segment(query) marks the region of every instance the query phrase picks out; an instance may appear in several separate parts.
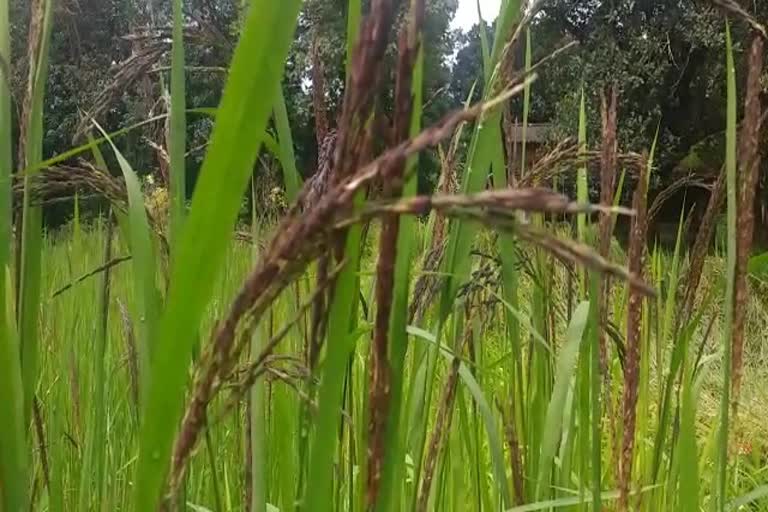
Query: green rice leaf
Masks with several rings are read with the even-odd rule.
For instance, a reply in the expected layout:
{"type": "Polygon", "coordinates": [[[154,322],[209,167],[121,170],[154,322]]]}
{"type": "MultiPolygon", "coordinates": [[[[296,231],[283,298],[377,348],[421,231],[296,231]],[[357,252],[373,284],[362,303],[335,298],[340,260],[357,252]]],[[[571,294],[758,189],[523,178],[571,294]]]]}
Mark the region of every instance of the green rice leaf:
{"type": "Polygon", "coordinates": [[[722,332],[722,349],[724,354],[722,368],[723,374],[717,444],[717,455],[715,459],[715,481],[713,509],[720,512],[725,511],[728,458],[729,424],[731,373],[731,340],[734,302],[737,232],[737,163],[737,96],[735,70],[730,25],[726,20],[727,123],[726,130],[726,153],[725,158],[727,190],[727,249],[726,272],[726,293],[723,309],[724,319],[722,332]]]}
{"type": "MultiPolygon", "coordinates": [[[[151,365],[154,337],[160,312],[161,304],[160,294],[157,288],[155,272],[156,260],[152,243],[152,233],[147,216],[143,195],[138,177],[131,166],[111,140],[107,138],[112,147],[125,181],[128,200],[127,230],[132,258],[134,291],[138,314],[139,348],[139,359],[140,389],[143,395],[148,390],[148,377],[151,365]]],[[[103,128],[93,121],[99,131],[106,136],[103,128]]],[[[141,402],[145,401],[144,395],[141,402]]]]}
{"type": "Polygon", "coordinates": [[[292,204],[297,198],[301,184],[301,178],[296,167],[292,136],[284,96],[280,85],[276,94],[276,98],[274,108],[274,119],[278,137],[280,161],[283,172],[283,177],[286,189],[286,196],[289,204],[292,204]]]}
{"type": "Polygon", "coordinates": [[[726,508],[727,512],[742,510],[745,506],[768,497],[768,485],[762,485],[757,487],[748,493],[735,499],[728,504],[726,508]]]}
{"type": "MultiPolygon", "coordinates": [[[[459,376],[477,405],[485,428],[491,457],[492,467],[495,482],[498,487],[504,503],[508,506],[512,502],[507,482],[502,438],[497,426],[497,421],[481,387],[472,372],[467,365],[461,363],[459,369],[459,376]]],[[[414,326],[409,326],[407,330],[409,334],[438,348],[441,354],[450,362],[456,357],[453,351],[444,345],[439,344],[437,338],[433,334],[414,326]]]]}
{"type": "Polygon", "coordinates": [[[22,373],[20,364],[18,338],[16,333],[13,306],[14,294],[10,272],[7,266],[0,270],[1,275],[0,282],[4,286],[0,295],[0,305],[4,306],[0,314],[0,390],[3,390],[0,402],[0,413],[5,420],[0,423],[0,482],[2,486],[0,497],[3,510],[28,510],[27,478],[28,464],[27,440],[24,426],[22,373]]]}
{"type": "Polygon", "coordinates": [[[559,354],[553,390],[547,410],[539,457],[537,488],[537,497],[541,498],[545,492],[544,484],[549,480],[547,473],[551,471],[551,464],[556,452],[558,443],[563,425],[563,418],[565,411],[565,404],[579,352],[580,345],[588,320],[590,304],[586,301],[579,304],[573,314],[565,336],[564,344],[559,354]]]}
{"type": "MultiPolygon", "coordinates": [[[[577,495],[572,497],[567,497],[533,503],[515,507],[507,510],[506,512],[535,512],[543,510],[549,510],[575,506],[576,505],[590,504],[594,502],[593,498],[590,496],[581,497],[577,495]]],[[[619,497],[619,491],[608,491],[601,493],[600,497],[601,501],[616,501],[619,497]]],[[[655,488],[655,486],[647,486],[641,490],[642,494],[655,488]]]]}
{"type": "Polygon", "coordinates": [[[346,75],[346,81],[349,82],[350,77],[353,53],[357,41],[361,23],[362,7],[362,0],[348,0],[347,7],[347,22],[346,45],[346,59],[345,63],[346,75]]]}
{"type": "Polygon", "coordinates": [[[140,434],[140,450],[135,479],[134,510],[141,512],[157,509],[169,465],[173,438],[183,407],[188,366],[197,337],[201,318],[213,291],[214,281],[223,262],[233,226],[257,155],[294,30],[301,2],[297,0],[253,0],[235,53],[212,135],[211,143],[200,173],[191,206],[172,266],[166,310],[160,322],[154,345],[152,365],[140,434]]]}
{"type": "MultiPolygon", "coordinates": [[[[39,341],[39,319],[41,296],[41,263],[43,234],[42,207],[30,205],[31,193],[29,175],[25,175],[23,214],[21,261],[17,262],[20,269],[19,289],[18,332],[21,346],[22,376],[24,387],[24,415],[25,425],[29,424],[38,375],[39,341]]],[[[32,82],[32,94],[28,112],[25,153],[27,163],[32,166],[43,159],[43,139],[44,135],[43,112],[43,102],[48,76],[48,58],[53,12],[52,0],[47,0],[41,5],[44,10],[39,54],[32,56],[36,60],[32,82]]]]}
{"type": "MultiPolygon", "coordinates": [[[[24,397],[19,346],[16,328],[13,279],[11,275],[12,219],[11,195],[12,161],[12,118],[13,114],[9,84],[6,76],[0,74],[0,388],[2,395],[0,402],[0,416],[6,420],[0,423],[0,507],[4,510],[28,510],[27,482],[27,446],[24,424],[24,397]]],[[[8,0],[0,0],[0,61],[8,63],[11,57],[9,7],[8,0]]]]}
{"type": "Polygon", "coordinates": [[[170,191],[171,195],[170,212],[170,226],[171,250],[175,248],[175,241],[180,235],[185,214],[186,196],[186,165],[185,161],[187,124],[186,119],[186,108],[185,55],[183,35],[184,26],[183,19],[183,0],[173,0],[173,27],[171,61],[171,85],[170,130],[169,152],[170,156],[170,191]]]}
{"type": "MultiPolygon", "coordinates": [[[[587,124],[585,96],[583,86],[581,92],[579,115],[578,140],[579,150],[583,155],[587,150],[587,124]]],[[[584,204],[589,202],[587,175],[587,168],[586,163],[579,167],[577,173],[577,202],[584,204]]],[[[580,212],[577,216],[577,237],[583,244],[586,240],[586,214],[580,212]]]]}

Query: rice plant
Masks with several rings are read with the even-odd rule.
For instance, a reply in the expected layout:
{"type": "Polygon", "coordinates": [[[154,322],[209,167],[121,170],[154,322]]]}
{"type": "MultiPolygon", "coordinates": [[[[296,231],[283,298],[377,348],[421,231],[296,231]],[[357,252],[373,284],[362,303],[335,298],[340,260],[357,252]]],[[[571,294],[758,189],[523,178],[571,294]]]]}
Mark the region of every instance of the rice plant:
{"type": "Polygon", "coordinates": [[[219,37],[189,1],[168,1],[168,24],[125,37],[144,44],[75,123],[85,142],[59,154],[45,154],[47,79],[58,1],[36,0],[28,5],[25,94],[16,116],[9,72],[20,58],[10,51],[11,5],[0,1],[0,397],[0,511],[43,510],[315,510],[517,510],[768,510],[768,459],[749,402],[761,393],[762,367],[746,363],[768,325],[764,296],[765,255],[753,255],[754,205],[760,170],[765,33],[759,20],[737,3],[722,1],[726,108],[723,167],[714,181],[692,244],[687,243],[691,219],[682,207],[671,251],[651,238],[650,226],[672,190],[650,195],[662,143],[658,132],[649,148],[620,148],[620,87],[578,91],[577,131],[532,155],[530,115],[540,82],[576,45],[538,48],[534,21],[546,2],[502,1],[492,32],[480,17],[478,74],[464,104],[435,121],[428,116],[426,39],[430,1],[350,0],[344,4],[343,82],[338,99],[326,90],[319,48],[312,48],[314,128],[321,164],[313,177],[302,167],[283,82],[292,65],[291,48],[306,32],[306,6],[298,0],[233,2],[238,27],[218,107],[194,103],[195,78],[187,57],[219,37]],[[147,117],[117,128],[107,124],[126,82],[165,72],[147,117]],[[159,140],[138,139],[156,154],[164,182],[152,184],[142,161],[130,161],[127,138],[151,126],[159,140]],[[736,74],[732,26],[745,25],[750,35],[745,77],[736,74]],[[423,193],[418,173],[434,154],[440,171],[434,192],[423,193]],[[51,230],[42,213],[62,204],[72,210],[72,221],[51,230]],[[202,148],[192,148],[189,128],[200,117],[212,126],[202,148]],[[190,200],[187,161],[196,150],[203,155],[190,200]],[[630,226],[627,252],[617,242],[617,226],[626,219],[630,226]],[[97,216],[82,220],[81,203],[100,204],[97,216]],[[724,244],[714,235],[722,208],[726,216],[724,244]],[[589,126],[589,109],[599,111],[601,126],[589,126]],[[337,102],[338,119],[330,120],[330,102],[337,102]]]}

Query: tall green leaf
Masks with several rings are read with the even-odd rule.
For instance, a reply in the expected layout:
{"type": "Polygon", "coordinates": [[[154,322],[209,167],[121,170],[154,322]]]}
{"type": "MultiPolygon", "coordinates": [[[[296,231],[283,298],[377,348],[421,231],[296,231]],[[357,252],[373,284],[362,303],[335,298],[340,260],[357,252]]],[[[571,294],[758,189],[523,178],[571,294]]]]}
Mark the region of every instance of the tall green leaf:
{"type": "MultiPolygon", "coordinates": [[[[478,229],[475,224],[459,221],[451,222],[443,269],[447,275],[440,302],[440,316],[444,319],[450,311],[453,300],[462,282],[468,272],[470,264],[469,255],[473,241],[478,229]]],[[[487,178],[501,119],[500,113],[492,113],[477,122],[470,146],[464,173],[461,180],[461,188],[464,193],[476,192],[484,186],[487,178]]],[[[497,23],[490,65],[495,67],[515,21],[520,17],[520,0],[510,0],[503,3],[497,23]]],[[[486,99],[492,94],[495,75],[491,74],[491,78],[484,88],[486,99]]]]}
{"type": "MultiPolygon", "coordinates": [[[[267,492],[268,470],[266,451],[266,430],[267,422],[265,417],[267,392],[265,379],[262,378],[255,382],[250,392],[250,405],[249,409],[250,419],[250,451],[251,467],[250,510],[254,512],[265,512],[267,508],[267,492]]],[[[261,230],[256,215],[256,209],[255,204],[252,208],[252,222],[253,252],[254,260],[258,259],[258,242],[261,230]]],[[[260,354],[264,347],[266,336],[258,329],[251,338],[251,354],[260,354]]]]}
{"type": "MultiPolygon", "coordinates": [[[[587,122],[585,96],[583,87],[582,87],[580,100],[578,138],[579,151],[582,156],[587,152],[587,122]]],[[[579,168],[577,172],[577,201],[583,204],[589,202],[587,171],[586,161],[579,168]]],[[[583,244],[586,240],[586,214],[580,212],[577,216],[577,237],[583,244]]],[[[582,282],[582,287],[586,284],[582,282]]]]}
{"type": "MultiPolygon", "coordinates": [[[[152,233],[147,216],[144,200],[139,180],[134,170],[112,141],[108,138],[124,178],[128,197],[128,212],[126,229],[132,257],[134,291],[138,314],[139,348],[139,384],[142,397],[141,401],[144,402],[148,391],[148,376],[150,372],[154,339],[161,306],[161,300],[156,284],[155,264],[156,260],[152,243],[152,233]]],[[[96,124],[99,131],[106,136],[102,127],[96,124]]]]}
{"type": "MultiPolygon", "coordinates": [[[[491,456],[492,472],[498,486],[505,508],[511,506],[511,500],[508,489],[504,459],[504,453],[501,435],[498,430],[497,421],[480,385],[467,364],[461,363],[459,367],[459,376],[477,405],[487,436],[491,456]]],[[[440,354],[450,362],[458,355],[449,347],[440,344],[438,338],[432,334],[422,329],[412,326],[408,326],[408,333],[416,337],[416,339],[430,343],[440,354]]]]}
{"type": "MultiPolygon", "coordinates": [[[[523,102],[522,125],[521,140],[522,138],[521,149],[521,158],[520,177],[524,176],[526,171],[527,157],[527,134],[530,106],[531,88],[530,84],[526,84],[524,91],[523,102]]],[[[532,54],[531,29],[526,29],[525,69],[527,73],[531,69],[532,61],[532,54]]]]}
{"type": "Polygon", "coordinates": [[[274,108],[274,117],[279,146],[280,161],[283,172],[283,177],[286,189],[286,194],[289,204],[293,203],[297,197],[301,186],[301,178],[296,167],[293,140],[288,118],[287,110],[283,93],[282,86],[278,86],[274,108]]]}
{"type": "Polygon", "coordinates": [[[590,277],[590,291],[591,303],[588,330],[589,335],[590,385],[590,399],[591,455],[590,460],[592,495],[591,497],[594,504],[594,510],[600,511],[602,506],[601,502],[602,478],[601,468],[602,464],[601,455],[602,440],[601,433],[602,412],[601,401],[601,381],[599,311],[597,305],[600,294],[600,276],[593,273],[590,277]]]}
{"type": "Polygon", "coordinates": [[[347,83],[349,82],[351,70],[353,53],[357,41],[360,28],[362,11],[362,0],[348,0],[347,7],[347,21],[346,44],[346,57],[345,66],[347,83]]]}
{"type": "Polygon", "coordinates": [[[538,463],[537,498],[543,499],[545,490],[544,484],[549,481],[548,473],[552,470],[551,464],[556,452],[558,443],[563,425],[566,399],[579,352],[579,348],[588,320],[590,305],[587,301],[580,303],[574,312],[565,335],[565,342],[559,354],[553,390],[547,410],[538,463]]]}
{"type": "Polygon", "coordinates": [[[23,390],[18,341],[13,310],[13,292],[11,275],[7,265],[0,270],[3,287],[0,297],[0,305],[4,306],[0,314],[0,388],[2,395],[0,402],[0,413],[5,420],[0,423],[0,502],[3,510],[28,510],[28,457],[23,410],[23,390]]]}
{"type": "Polygon", "coordinates": [[[359,285],[357,275],[360,256],[361,231],[359,226],[353,226],[347,235],[345,250],[346,267],[341,271],[334,288],[333,297],[328,314],[327,338],[329,345],[323,363],[318,399],[319,412],[315,418],[315,429],[310,448],[309,472],[305,502],[306,510],[332,510],[333,506],[331,495],[333,480],[326,477],[333,469],[333,455],[337,445],[339,424],[341,420],[339,412],[342,401],[342,392],[347,372],[347,366],[357,338],[352,331],[354,323],[353,313],[359,294],[359,285]]]}
{"type": "Polygon", "coordinates": [[[188,366],[197,337],[200,321],[212,294],[215,278],[223,262],[231,231],[258,152],[295,26],[301,4],[300,0],[253,0],[235,53],[212,135],[211,143],[202,167],[190,210],[177,249],[177,258],[173,261],[166,308],[153,343],[153,359],[139,440],[140,449],[135,478],[134,509],[138,512],[157,509],[169,465],[174,433],[182,412],[188,366]]]}
{"type": "Polygon", "coordinates": [[[15,327],[13,281],[10,275],[10,265],[12,238],[11,233],[12,211],[11,205],[12,149],[12,111],[8,72],[11,55],[10,48],[10,25],[8,0],[1,0],[0,5],[0,60],[2,64],[0,71],[0,388],[3,392],[0,401],[0,417],[5,418],[0,424],[0,507],[4,510],[27,510],[27,446],[24,424],[24,395],[19,347],[15,327]]]}
{"type": "MultiPolygon", "coordinates": [[[[304,504],[314,510],[329,510],[332,506],[331,494],[332,484],[326,477],[333,464],[333,454],[337,444],[340,417],[338,411],[343,402],[342,392],[348,372],[348,361],[357,338],[354,333],[356,321],[355,312],[360,291],[358,274],[360,262],[362,231],[359,225],[354,225],[347,231],[344,248],[345,267],[340,272],[335,284],[327,317],[326,339],[331,340],[323,364],[318,395],[318,401],[323,411],[317,416],[309,453],[308,480],[304,504]]],[[[347,4],[346,63],[346,82],[350,84],[353,58],[360,31],[362,6],[361,0],[349,0],[347,4]]],[[[358,206],[364,197],[358,195],[354,203],[358,206]]]]}
{"type": "MultiPolygon", "coordinates": [[[[31,205],[30,174],[25,174],[23,209],[22,244],[18,295],[20,299],[18,314],[19,338],[21,344],[22,372],[24,387],[24,412],[25,424],[29,424],[37,379],[38,353],[38,323],[40,307],[42,232],[42,209],[31,205]]],[[[31,101],[27,113],[27,128],[25,144],[25,156],[28,166],[34,166],[43,159],[43,102],[48,76],[48,58],[53,10],[53,0],[46,0],[42,5],[43,15],[38,54],[31,56],[34,60],[34,74],[30,76],[32,91],[31,101]]]]}
{"type": "Polygon", "coordinates": [[[726,504],[726,488],[728,457],[730,398],[731,376],[731,341],[734,301],[737,233],[737,137],[737,96],[735,70],[730,25],[726,19],[726,68],[727,78],[726,152],[725,157],[727,192],[727,249],[726,272],[726,295],[724,299],[722,339],[723,361],[722,365],[723,375],[717,443],[717,451],[715,473],[716,478],[714,491],[713,510],[724,511],[726,504]]]}
{"type": "Polygon", "coordinates": [[[170,156],[170,188],[171,196],[170,229],[172,252],[175,245],[175,241],[180,235],[185,212],[186,194],[186,168],[185,163],[186,141],[186,104],[185,57],[183,34],[183,0],[173,0],[173,29],[171,63],[171,85],[170,130],[169,152],[170,156]]]}
{"type": "Polygon", "coordinates": [[[480,38],[484,76],[484,83],[489,83],[492,71],[490,63],[490,51],[486,24],[482,16],[480,0],[477,0],[476,6],[478,17],[479,36],[480,38]]]}
{"type": "Polygon", "coordinates": [[[693,364],[689,361],[686,365],[682,387],[679,440],[679,458],[681,467],[685,469],[679,480],[679,505],[682,510],[697,510],[699,506],[699,482],[698,459],[696,436],[696,411],[695,394],[693,390],[693,364]]]}

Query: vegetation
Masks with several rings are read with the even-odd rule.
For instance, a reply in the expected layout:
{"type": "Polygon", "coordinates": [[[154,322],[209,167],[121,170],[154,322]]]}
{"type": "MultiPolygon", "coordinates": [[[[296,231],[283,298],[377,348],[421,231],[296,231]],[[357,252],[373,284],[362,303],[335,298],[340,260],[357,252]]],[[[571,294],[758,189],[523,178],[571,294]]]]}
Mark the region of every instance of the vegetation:
{"type": "Polygon", "coordinates": [[[765,219],[761,184],[766,90],[764,9],[721,0],[714,4],[649,2],[504,1],[494,23],[456,34],[448,29],[455,1],[289,0],[135,2],[126,0],[59,2],[0,0],[0,145],[0,484],[0,510],[506,510],[768,510],[768,446],[765,434],[768,260],[755,237],[765,219]],[[678,202],[672,246],[661,243],[652,231],[669,202],[692,184],[706,185],[707,194],[678,202]],[[531,121],[552,121],[551,142],[537,148],[525,142],[531,121]],[[620,226],[628,226],[625,245],[618,243],[620,226]],[[77,7],[90,16],[67,17],[77,7]]]}

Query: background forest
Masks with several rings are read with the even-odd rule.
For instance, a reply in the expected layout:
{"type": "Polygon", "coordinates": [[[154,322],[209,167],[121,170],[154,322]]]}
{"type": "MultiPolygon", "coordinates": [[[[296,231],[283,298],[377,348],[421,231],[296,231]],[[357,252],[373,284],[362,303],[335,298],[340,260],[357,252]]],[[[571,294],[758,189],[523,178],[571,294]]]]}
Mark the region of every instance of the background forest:
{"type": "MultiPolygon", "coordinates": [[[[545,2],[531,24],[536,60],[565,41],[576,40],[580,45],[544,68],[547,79],[539,82],[530,103],[529,122],[552,124],[552,140],[576,134],[581,90],[586,89],[589,139],[598,140],[600,129],[598,90],[615,81],[619,88],[619,146],[631,152],[649,148],[658,128],[657,169],[650,191],[659,190],[691,172],[704,179],[712,178],[722,165],[724,151],[725,91],[723,54],[726,48],[721,15],[707,0],[608,2],[588,0],[554,0],[545,2]]],[[[45,155],[59,155],[83,139],[81,113],[95,114],[107,131],[132,125],[164,112],[167,106],[160,100],[169,69],[168,39],[146,36],[149,29],[169,25],[170,3],[153,0],[76,0],[56,4],[56,25],[52,34],[44,145],[45,155]]],[[[318,153],[312,104],[312,47],[324,75],[326,101],[332,119],[339,110],[344,88],[346,0],[309,0],[304,3],[286,66],[283,87],[299,172],[306,177],[314,173],[318,153]]],[[[466,33],[450,27],[457,5],[456,0],[434,0],[427,4],[425,25],[424,118],[428,124],[464,104],[482,69],[481,43],[477,25],[466,33]]],[[[191,36],[187,51],[187,104],[191,107],[211,107],[218,102],[238,33],[240,6],[236,0],[194,0],[185,4],[191,36]]],[[[152,126],[127,134],[120,142],[124,153],[141,175],[157,168],[158,155],[146,141],[160,143],[158,129],[152,126]]],[[[208,116],[196,116],[188,124],[188,190],[192,190],[212,125],[208,116]]],[[[19,58],[25,50],[29,12],[27,1],[11,0],[11,47],[19,58]]],[[[435,153],[420,163],[420,190],[431,190],[436,184],[440,167],[435,153]]],[[[746,70],[744,27],[735,27],[734,50],[739,72],[746,70]]],[[[22,64],[14,68],[14,98],[22,99],[27,70],[22,64]]],[[[50,211],[48,218],[54,225],[66,220],[72,205],[50,211]]],[[[522,97],[511,101],[512,116],[522,123],[522,97]]],[[[394,43],[385,68],[394,74],[394,43]]],[[[757,17],[767,15],[768,8],[757,1],[757,17]]],[[[524,45],[517,49],[518,65],[523,66],[524,45]]],[[[482,82],[474,88],[474,101],[482,96],[482,82]]],[[[764,94],[768,94],[768,76],[763,74],[764,94]]],[[[765,172],[759,196],[766,196],[765,172]]]]}

